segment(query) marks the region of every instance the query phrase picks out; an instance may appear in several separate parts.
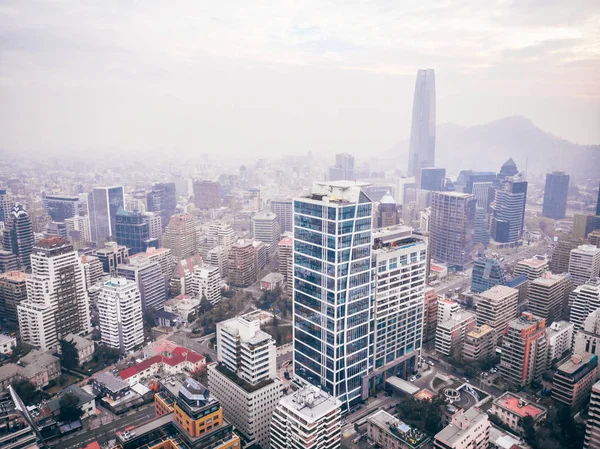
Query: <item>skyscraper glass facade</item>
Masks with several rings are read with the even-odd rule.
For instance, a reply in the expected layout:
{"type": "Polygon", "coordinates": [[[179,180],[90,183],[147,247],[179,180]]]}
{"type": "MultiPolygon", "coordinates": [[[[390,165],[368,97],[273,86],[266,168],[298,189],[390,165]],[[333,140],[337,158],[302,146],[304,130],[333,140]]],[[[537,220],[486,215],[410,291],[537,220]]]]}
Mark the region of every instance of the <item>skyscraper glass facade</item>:
{"type": "Polygon", "coordinates": [[[99,242],[108,238],[116,233],[116,216],[117,212],[120,208],[124,208],[124,193],[122,185],[113,187],[102,187],[94,188],[88,196],[88,208],[90,220],[91,235],[93,242],[99,242]]]}

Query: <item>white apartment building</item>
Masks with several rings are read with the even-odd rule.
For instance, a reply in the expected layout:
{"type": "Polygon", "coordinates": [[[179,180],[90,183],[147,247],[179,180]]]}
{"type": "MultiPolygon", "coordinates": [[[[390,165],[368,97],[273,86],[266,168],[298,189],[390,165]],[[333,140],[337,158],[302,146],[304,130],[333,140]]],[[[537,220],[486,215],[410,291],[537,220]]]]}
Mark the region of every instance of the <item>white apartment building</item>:
{"type": "Polygon", "coordinates": [[[173,274],[173,269],[176,264],[171,254],[171,249],[167,248],[156,248],[150,247],[144,252],[138,253],[129,257],[129,260],[141,259],[143,258],[148,260],[151,262],[156,262],[159,264],[161,271],[164,276],[169,277],[173,274]]]}
{"type": "Polygon", "coordinates": [[[476,304],[477,302],[477,321],[478,325],[486,324],[495,329],[498,336],[500,336],[504,333],[506,326],[509,322],[517,317],[517,312],[519,291],[513,288],[502,285],[497,285],[477,295],[476,304]]]}
{"type": "Polygon", "coordinates": [[[579,286],[571,293],[570,297],[573,298],[571,306],[571,312],[569,321],[575,325],[575,329],[576,331],[582,328],[585,320],[591,313],[600,308],[600,277],[591,279],[584,284],[579,286]]]}
{"type": "Polygon", "coordinates": [[[206,262],[210,265],[218,267],[221,278],[224,278],[228,273],[227,267],[228,259],[228,250],[223,246],[217,246],[208,251],[207,255],[206,262]]]}
{"type": "Polygon", "coordinates": [[[89,290],[92,286],[101,280],[105,275],[102,262],[95,256],[89,255],[85,255],[81,257],[84,270],[86,284],[86,288],[89,290]]]}
{"type": "Polygon", "coordinates": [[[89,216],[83,216],[77,215],[70,218],[66,218],[64,221],[68,237],[71,242],[77,241],[86,242],[92,242],[91,234],[91,230],[90,225],[89,216]],[[79,238],[78,239],[74,237],[75,233],[76,230],[79,234],[79,238]]]}
{"type": "Polygon", "coordinates": [[[192,276],[191,287],[191,294],[195,297],[199,299],[205,296],[212,305],[217,304],[221,299],[221,280],[220,271],[217,266],[203,265],[200,267],[196,268],[192,276]]]}
{"type": "Polygon", "coordinates": [[[567,321],[558,321],[551,324],[551,326],[546,329],[548,350],[548,366],[550,366],[553,361],[560,359],[563,354],[571,349],[574,331],[574,324],[567,321]]]}
{"type": "Polygon", "coordinates": [[[162,224],[162,220],[161,216],[157,213],[153,212],[146,212],[143,217],[143,221],[148,224],[149,234],[149,239],[157,239],[159,249],[162,245],[162,237],[163,231],[162,224]]]}
{"type": "Polygon", "coordinates": [[[593,384],[590,400],[588,415],[589,417],[586,424],[586,431],[584,439],[584,449],[600,449],[600,381],[593,384]]]}
{"type": "Polygon", "coordinates": [[[600,248],[593,245],[585,244],[587,245],[582,245],[570,251],[569,268],[574,284],[579,285],[585,284],[589,280],[600,276],[600,248]]]}
{"type": "Polygon", "coordinates": [[[107,346],[124,352],[129,351],[144,343],[142,305],[140,292],[136,282],[121,277],[117,277],[105,282],[98,299],[99,323],[103,344],[107,346]]]}
{"type": "Polygon", "coordinates": [[[529,259],[525,259],[518,262],[515,267],[513,273],[515,277],[522,274],[526,275],[528,280],[532,281],[540,277],[545,271],[549,270],[549,266],[547,258],[543,256],[536,256],[529,259]]]}
{"type": "Polygon", "coordinates": [[[436,331],[435,350],[440,353],[447,356],[451,356],[456,349],[461,349],[467,333],[475,328],[477,316],[470,312],[462,311],[453,315],[450,319],[438,324],[436,331]]]}
{"type": "MultiPolygon", "coordinates": [[[[585,319],[583,327],[577,331],[574,337],[573,352],[575,354],[586,352],[600,356],[600,310],[595,310],[585,319]]],[[[598,377],[600,377],[600,373],[598,373],[598,377]]]]}
{"type": "Polygon", "coordinates": [[[0,354],[8,354],[12,353],[13,348],[16,347],[17,342],[16,337],[12,337],[8,335],[0,334],[0,354]]]}
{"type": "Polygon", "coordinates": [[[491,425],[487,414],[476,407],[472,407],[465,412],[461,410],[454,415],[450,424],[434,436],[434,449],[487,449],[489,442],[489,433],[491,425]]]}
{"type": "Polygon", "coordinates": [[[271,449],[286,449],[291,448],[314,449],[336,449],[341,447],[341,402],[318,388],[313,386],[307,386],[281,399],[274,412],[271,422],[271,449]]]}
{"type": "Polygon", "coordinates": [[[438,300],[437,317],[437,321],[438,325],[443,322],[449,320],[453,315],[457,313],[461,310],[459,304],[456,302],[446,298],[439,297],[438,300]]]}
{"type": "Polygon", "coordinates": [[[31,275],[26,279],[27,298],[17,306],[19,325],[22,341],[46,351],[56,348],[60,339],[71,333],[80,335],[88,333],[91,329],[89,298],[86,289],[84,270],[81,260],[70,244],[60,237],[41,239],[34,247],[31,256],[31,275]]]}
{"type": "Polygon", "coordinates": [[[277,216],[274,212],[266,211],[264,212],[259,212],[252,217],[252,230],[254,239],[265,243],[270,251],[274,249],[280,240],[280,226],[277,220],[277,216]]]}
{"type": "Polygon", "coordinates": [[[190,316],[195,316],[197,312],[198,307],[200,304],[200,299],[186,295],[180,295],[167,301],[163,305],[163,311],[173,313],[181,317],[187,321],[190,316]]]}

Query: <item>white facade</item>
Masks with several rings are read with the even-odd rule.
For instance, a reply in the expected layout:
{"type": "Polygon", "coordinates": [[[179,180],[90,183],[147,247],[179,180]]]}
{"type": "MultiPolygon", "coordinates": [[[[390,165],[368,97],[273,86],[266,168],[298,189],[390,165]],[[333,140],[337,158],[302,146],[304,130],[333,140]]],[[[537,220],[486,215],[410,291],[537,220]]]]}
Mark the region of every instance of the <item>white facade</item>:
{"type": "Polygon", "coordinates": [[[447,356],[451,356],[455,349],[462,347],[466,334],[476,326],[476,315],[469,312],[462,311],[455,314],[448,320],[438,324],[436,331],[435,347],[436,351],[447,356]]]}
{"type": "Polygon", "coordinates": [[[218,323],[216,327],[218,360],[242,379],[251,384],[256,384],[263,380],[277,377],[276,366],[276,349],[275,342],[271,336],[260,329],[260,320],[248,314],[218,323]]]}
{"type": "Polygon", "coordinates": [[[271,251],[279,242],[281,233],[280,226],[277,220],[277,216],[272,212],[259,212],[252,217],[252,224],[253,238],[266,244],[271,251]]]}
{"type": "Polygon", "coordinates": [[[567,351],[571,349],[573,340],[574,324],[567,321],[559,321],[551,324],[551,326],[546,329],[548,349],[548,365],[550,365],[553,361],[558,359],[567,351]]]}
{"type": "Polygon", "coordinates": [[[582,245],[577,248],[573,249],[570,253],[569,268],[574,284],[579,285],[583,285],[589,280],[600,276],[600,248],[590,244],[586,245],[582,245]]]}
{"type": "Polygon", "coordinates": [[[291,448],[314,449],[336,449],[341,447],[341,402],[314,386],[307,386],[281,399],[273,414],[270,430],[271,434],[271,449],[286,449],[291,448]]]}
{"type": "Polygon", "coordinates": [[[532,281],[540,277],[543,273],[549,269],[548,261],[545,257],[541,256],[537,256],[530,259],[525,259],[518,262],[515,267],[513,273],[515,277],[519,275],[524,274],[528,279],[528,280],[532,281]]]}
{"type": "MultiPolygon", "coordinates": [[[[579,354],[583,352],[586,352],[594,354],[600,357],[600,310],[596,310],[587,317],[584,322],[583,328],[576,332],[574,337],[573,352],[575,354],[579,354]]],[[[600,377],[600,372],[597,373],[598,377],[600,377]]]]}
{"type": "Polygon", "coordinates": [[[195,269],[193,274],[191,283],[192,285],[191,294],[200,300],[204,295],[210,303],[214,305],[221,300],[221,277],[219,268],[215,266],[204,265],[195,269]]]}
{"type": "Polygon", "coordinates": [[[99,281],[104,277],[103,266],[102,262],[95,256],[87,255],[81,257],[83,265],[85,277],[86,284],[86,288],[89,290],[91,286],[95,284],[99,281]]]}
{"type": "Polygon", "coordinates": [[[161,216],[157,213],[152,212],[148,212],[144,214],[143,220],[148,224],[149,232],[149,238],[158,240],[158,247],[160,248],[162,245],[162,220],[161,216]]]}
{"type": "Polygon", "coordinates": [[[139,288],[135,282],[119,277],[105,282],[98,299],[99,322],[103,345],[123,351],[129,351],[144,343],[142,306],[139,288]]]}
{"type": "Polygon", "coordinates": [[[11,337],[7,335],[0,334],[0,354],[8,354],[12,353],[12,349],[17,346],[16,345],[16,337],[11,337]]]}
{"type": "Polygon", "coordinates": [[[477,321],[478,325],[486,324],[495,329],[499,336],[503,333],[507,324],[517,316],[517,311],[519,291],[515,289],[502,285],[497,285],[488,290],[481,293],[477,296],[477,321]]]}
{"type": "Polygon", "coordinates": [[[17,307],[21,337],[23,341],[44,351],[56,348],[60,339],[71,333],[82,334],[88,333],[91,329],[89,298],[86,289],[84,270],[80,258],[70,245],[59,238],[41,240],[31,254],[32,275],[26,279],[27,299],[21,302],[17,307]]]}
{"type": "Polygon", "coordinates": [[[64,221],[68,237],[71,242],[73,241],[71,234],[72,231],[80,231],[80,241],[89,242],[91,241],[91,232],[90,225],[89,216],[80,216],[78,215],[73,217],[64,219],[64,221]]]}
{"type": "Polygon", "coordinates": [[[200,304],[200,299],[192,297],[188,295],[180,295],[165,302],[163,306],[163,310],[167,312],[173,313],[181,317],[187,321],[190,315],[195,315],[198,307],[200,304]]]}
{"type": "Polygon", "coordinates": [[[461,410],[454,415],[450,424],[435,435],[434,444],[434,449],[487,449],[489,441],[489,432],[491,425],[488,417],[486,413],[476,407],[472,407],[465,412],[461,410]]]}
{"type": "Polygon", "coordinates": [[[438,300],[438,306],[437,311],[438,309],[437,321],[438,325],[445,321],[449,320],[453,315],[461,311],[459,304],[454,301],[440,297],[438,300]]]}
{"type": "Polygon", "coordinates": [[[227,274],[228,250],[223,246],[217,246],[208,251],[206,260],[208,264],[214,266],[218,267],[221,278],[225,277],[227,274]]]}
{"type": "Polygon", "coordinates": [[[571,297],[573,298],[570,316],[570,320],[575,326],[575,330],[581,329],[586,319],[589,315],[600,307],[600,278],[595,278],[578,287],[572,292],[571,297]]]}

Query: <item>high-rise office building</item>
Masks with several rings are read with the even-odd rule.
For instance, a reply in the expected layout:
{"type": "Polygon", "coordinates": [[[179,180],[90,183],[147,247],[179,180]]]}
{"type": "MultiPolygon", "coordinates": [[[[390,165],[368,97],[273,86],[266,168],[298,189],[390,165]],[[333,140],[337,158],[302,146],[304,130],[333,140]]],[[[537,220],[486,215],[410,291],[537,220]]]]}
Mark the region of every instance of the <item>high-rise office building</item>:
{"type": "Polygon", "coordinates": [[[10,211],[12,207],[12,202],[6,188],[0,187],[0,221],[5,222],[10,211]]]}
{"type": "Polygon", "coordinates": [[[444,182],[446,178],[446,168],[438,168],[428,167],[417,170],[416,177],[416,182],[419,189],[430,191],[437,191],[444,190],[444,182]]]}
{"type": "Polygon", "coordinates": [[[546,324],[544,319],[524,312],[522,316],[511,321],[508,326],[506,334],[503,339],[500,368],[500,374],[505,381],[518,386],[525,386],[535,380],[540,381],[547,365],[547,349],[546,324]]]}
{"type": "Polygon", "coordinates": [[[549,263],[549,268],[553,274],[559,274],[569,272],[569,263],[571,250],[575,249],[583,243],[580,241],[569,239],[561,239],[556,244],[552,253],[551,259],[549,263]]]}
{"type": "Polygon", "coordinates": [[[269,429],[271,418],[282,395],[282,384],[276,369],[276,351],[275,342],[271,336],[260,329],[260,320],[252,315],[245,315],[218,323],[216,328],[218,360],[221,366],[214,364],[208,367],[209,388],[217,398],[228,399],[223,404],[224,415],[246,439],[248,446],[256,443],[263,447],[269,447],[270,434],[269,429]]]}
{"type": "Polygon", "coordinates": [[[0,275],[0,314],[2,325],[15,330],[18,326],[17,306],[27,299],[26,280],[28,276],[26,273],[19,271],[9,271],[0,275]]]}
{"type": "Polygon", "coordinates": [[[597,377],[598,365],[598,356],[594,354],[583,352],[585,353],[574,353],[569,360],[559,366],[556,371],[553,378],[552,398],[556,401],[565,405],[574,411],[579,410],[587,401],[597,377]]]}
{"type": "Polygon", "coordinates": [[[573,298],[569,321],[575,325],[575,330],[578,330],[582,328],[587,317],[592,313],[600,308],[600,278],[593,278],[584,284],[577,287],[571,294],[573,298]]]}
{"type": "Polygon", "coordinates": [[[454,184],[456,191],[466,193],[472,193],[476,195],[477,203],[478,207],[481,207],[487,209],[488,202],[491,201],[489,189],[497,179],[497,174],[494,172],[481,172],[470,170],[461,170],[457,179],[454,184]]]}
{"type": "Polygon", "coordinates": [[[398,226],[393,228],[382,229],[373,233],[372,265],[373,269],[373,348],[371,356],[373,371],[363,379],[363,383],[368,382],[368,388],[372,393],[384,387],[387,376],[398,375],[405,377],[416,370],[423,339],[424,295],[427,258],[427,241],[412,234],[412,227],[398,226]]]}
{"type": "Polygon", "coordinates": [[[93,285],[100,281],[105,275],[102,262],[95,256],[89,255],[85,255],[80,257],[83,265],[86,282],[86,289],[90,289],[93,285]]]}
{"type": "Polygon", "coordinates": [[[54,222],[63,222],[65,219],[74,217],[79,215],[81,204],[78,196],[48,195],[43,195],[42,203],[45,211],[51,218],[54,222]]]}
{"type": "Polygon", "coordinates": [[[166,300],[167,286],[166,279],[162,272],[159,263],[150,260],[146,257],[137,257],[129,259],[129,264],[117,266],[117,274],[127,279],[135,281],[137,284],[141,295],[142,309],[144,312],[148,309],[160,309],[162,305],[166,300]]]}
{"type": "Polygon", "coordinates": [[[215,209],[220,208],[221,201],[220,186],[218,182],[204,181],[194,181],[193,186],[194,203],[196,207],[202,210],[215,209]]]}
{"type": "Polygon", "coordinates": [[[256,282],[257,276],[257,261],[255,249],[251,241],[240,240],[232,245],[228,258],[228,273],[230,284],[237,287],[247,287],[256,282]]]}
{"type": "Polygon", "coordinates": [[[454,312],[448,320],[438,323],[436,331],[435,348],[436,352],[448,356],[453,356],[462,351],[464,343],[467,333],[476,328],[477,320],[477,316],[473,313],[464,311],[454,312]]]}
{"type": "Polygon", "coordinates": [[[567,273],[556,275],[549,273],[545,273],[540,277],[529,282],[528,297],[529,311],[538,317],[545,319],[547,324],[560,320],[563,308],[566,304],[571,288],[571,276],[567,273]]]}
{"type": "Polygon", "coordinates": [[[527,183],[524,172],[520,172],[519,174],[506,178],[502,183],[501,187],[496,190],[494,201],[492,205],[492,230],[491,235],[493,240],[499,243],[516,243],[522,236],[524,224],[525,207],[527,194],[527,183]]]}
{"type": "Polygon", "coordinates": [[[109,279],[104,283],[99,295],[97,306],[99,314],[99,324],[103,345],[124,352],[130,351],[144,343],[144,336],[142,306],[140,291],[136,282],[120,277],[109,279]]]}
{"type": "Polygon", "coordinates": [[[501,336],[504,332],[508,323],[517,317],[518,294],[518,290],[502,285],[496,285],[490,289],[479,294],[476,301],[477,305],[477,324],[482,325],[486,324],[495,329],[498,336],[501,336]]]}
{"type": "Polygon", "coordinates": [[[27,299],[17,306],[20,333],[23,341],[44,351],[58,347],[59,340],[69,334],[84,334],[91,330],[89,299],[86,289],[84,272],[81,260],[71,245],[59,238],[54,237],[40,240],[36,245],[31,255],[31,264],[32,274],[26,279],[27,299]]]}
{"type": "Polygon", "coordinates": [[[588,234],[588,243],[597,247],[600,248],[600,230],[595,230],[588,234]]]}
{"type": "Polygon", "coordinates": [[[573,225],[571,235],[572,239],[580,241],[584,241],[592,231],[600,228],[600,217],[594,215],[588,214],[573,214],[573,225]]]}
{"type": "Polygon", "coordinates": [[[518,261],[514,268],[513,275],[518,276],[522,274],[526,276],[529,281],[533,281],[543,275],[548,269],[549,264],[547,258],[543,256],[535,256],[529,259],[525,259],[518,261]]]}
{"type": "Polygon", "coordinates": [[[489,289],[497,285],[506,285],[506,278],[504,272],[497,259],[491,259],[483,258],[475,261],[472,270],[471,287],[471,291],[475,293],[480,293],[489,289]]]}
{"type": "Polygon", "coordinates": [[[480,361],[486,361],[493,360],[496,354],[497,336],[497,330],[485,324],[480,326],[479,325],[467,333],[463,345],[462,354],[465,360],[480,361]]]}
{"type": "Polygon", "coordinates": [[[592,386],[587,422],[586,425],[586,431],[584,439],[584,449],[600,449],[600,380],[592,386]]]}
{"type": "Polygon", "coordinates": [[[10,212],[6,218],[5,225],[3,232],[3,249],[12,252],[16,257],[19,269],[28,269],[31,265],[30,257],[34,244],[34,236],[32,220],[29,215],[25,210],[22,204],[16,203],[14,207],[10,212]]]}
{"type": "Polygon", "coordinates": [[[161,218],[161,223],[164,230],[169,222],[171,217],[176,213],[177,205],[176,187],[174,182],[169,182],[167,183],[156,183],[152,185],[151,191],[147,193],[147,201],[148,211],[157,213],[161,218]]]}
{"type": "Polygon", "coordinates": [[[177,260],[181,260],[195,255],[197,251],[195,223],[194,217],[189,214],[177,214],[172,216],[170,221],[163,236],[163,246],[171,249],[172,256],[177,260]]]}
{"type": "Polygon", "coordinates": [[[266,244],[269,251],[274,251],[280,239],[281,234],[279,225],[276,214],[272,212],[265,211],[255,214],[252,218],[252,226],[253,238],[266,244]]]}
{"type": "Polygon", "coordinates": [[[294,200],[294,341],[294,359],[295,377],[303,382],[321,386],[344,404],[344,408],[350,407],[361,400],[362,378],[368,374],[370,353],[369,341],[371,282],[371,248],[372,202],[360,189],[368,184],[343,181],[327,183],[314,182],[311,195],[294,200]],[[326,330],[316,323],[327,323],[326,330]]]}
{"type": "Polygon", "coordinates": [[[291,295],[293,287],[293,246],[292,239],[288,237],[284,237],[278,244],[278,251],[279,273],[285,276],[285,291],[291,295]]]}
{"type": "Polygon", "coordinates": [[[341,402],[334,397],[314,386],[306,386],[281,399],[275,410],[271,421],[270,434],[271,449],[287,449],[291,448],[314,449],[338,449],[341,445],[341,402]]]}
{"type": "Polygon", "coordinates": [[[157,245],[155,246],[148,246],[158,248],[162,247],[162,243],[163,229],[162,220],[161,216],[157,213],[153,212],[148,212],[143,215],[143,221],[148,224],[149,240],[149,245],[157,245]]]}
{"type": "Polygon", "coordinates": [[[279,224],[281,233],[292,232],[293,226],[293,204],[292,200],[273,200],[270,204],[271,210],[276,216],[279,224]]]}
{"type": "Polygon", "coordinates": [[[114,186],[112,187],[98,187],[93,189],[88,195],[88,214],[90,221],[91,237],[93,241],[98,243],[107,239],[115,234],[116,230],[116,215],[118,210],[124,208],[124,190],[122,186],[114,186]]]}
{"type": "Polygon", "coordinates": [[[470,261],[473,248],[473,237],[476,201],[474,195],[470,194],[454,192],[432,192],[432,200],[430,226],[430,235],[431,257],[436,260],[461,269],[470,261]]]}
{"type": "Polygon", "coordinates": [[[117,268],[118,266],[125,263],[129,255],[128,248],[122,245],[119,245],[115,242],[106,242],[102,248],[96,250],[95,254],[102,263],[104,272],[112,276],[116,276],[117,268]]]}
{"type": "Polygon", "coordinates": [[[436,291],[433,287],[426,287],[424,293],[424,314],[423,337],[423,341],[426,342],[433,340],[437,329],[438,319],[437,321],[438,309],[438,295],[436,291]]]}
{"type": "Polygon", "coordinates": [[[65,219],[64,221],[67,233],[67,237],[72,244],[79,243],[83,244],[92,241],[90,224],[89,220],[89,216],[82,216],[78,215],[73,217],[65,219]]]}
{"type": "Polygon", "coordinates": [[[575,333],[573,340],[573,354],[585,352],[595,354],[600,356],[600,310],[597,309],[589,314],[585,320],[582,327],[575,333]]]}
{"type": "Polygon", "coordinates": [[[408,176],[416,176],[419,169],[435,166],[435,150],[436,116],[435,77],[433,69],[420,69],[417,73],[413,105],[409,155],[408,176]]]}
{"type": "Polygon", "coordinates": [[[497,176],[497,180],[501,183],[507,178],[505,177],[511,177],[517,175],[518,171],[516,164],[512,158],[509,158],[502,166],[497,176]]]}
{"type": "Polygon", "coordinates": [[[581,245],[570,252],[569,270],[567,271],[571,274],[574,285],[583,285],[589,280],[600,276],[600,248],[592,245],[581,245]]]}
{"type": "Polygon", "coordinates": [[[45,235],[49,237],[55,236],[68,240],[68,233],[67,228],[65,222],[58,222],[52,221],[47,223],[44,232],[45,235]]]}
{"type": "Polygon", "coordinates": [[[221,278],[225,278],[228,274],[228,252],[226,248],[222,246],[217,246],[208,251],[206,259],[207,263],[210,265],[218,267],[221,278]]]}
{"type": "Polygon", "coordinates": [[[377,208],[376,227],[379,228],[394,226],[399,224],[401,215],[400,208],[394,199],[388,191],[381,199],[377,208]]]}
{"type": "Polygon", "coordinates": [[[128,247],[130,256],[141,252],[145,252],[149,247],[158,247],[159,243],[157,239],[150,238],[150,233],[149,224],[146,219],[144,214],[138,211],[125,211],[121,209],[117,212],[116,219],[116,239],[118,244],[128,247]]]}
{"type": "Polygon", "coordinates": [[[0,252],[0,273],[3,273],[11,271],[17,271],[19,268],[19,264],[16,256],[11,251],[7,251],[2,249],[0,252]]]}
{"type": "Polygon", "coordinates": [[[335,165],[329,167],[328,178],[329,181],[341,181],[346,180],[351,181],[355,180],[355,161],[354,157],[350,154],[346,153],[340,153],[335,155],[335,165]]]}
{"type": "Polygon", "coordinates": [[[558,219],[564,218],[566,214],[567,201],[570,176],[563,172],[555,172],[546,174],[546,177],[543,202],[542,215],[549,218],[558,219]]]}

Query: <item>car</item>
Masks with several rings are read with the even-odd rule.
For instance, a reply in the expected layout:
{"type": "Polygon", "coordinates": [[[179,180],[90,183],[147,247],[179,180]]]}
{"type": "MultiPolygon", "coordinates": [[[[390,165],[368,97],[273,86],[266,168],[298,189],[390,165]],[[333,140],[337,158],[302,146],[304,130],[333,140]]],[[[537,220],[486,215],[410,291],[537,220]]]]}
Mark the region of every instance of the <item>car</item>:
{"type": "Polygon", "coordinates": [[[421,374],[417,374],[416,377],[416,379],[419,379],[423,376],[421,374]]]}
{"type": "Polygon", "coordinates": [[[416,380],[416,376],[411,376],[413,377],[410,377],[409,381],[414,382],[416,380]]]}
{"type": "Polygon", "coordinates": [[[427,362],[432,368],[434,366],[434,362],[430,360],[431,361],[427,361],[427,362]]]}

